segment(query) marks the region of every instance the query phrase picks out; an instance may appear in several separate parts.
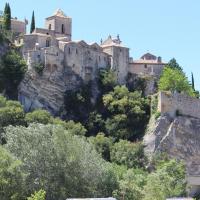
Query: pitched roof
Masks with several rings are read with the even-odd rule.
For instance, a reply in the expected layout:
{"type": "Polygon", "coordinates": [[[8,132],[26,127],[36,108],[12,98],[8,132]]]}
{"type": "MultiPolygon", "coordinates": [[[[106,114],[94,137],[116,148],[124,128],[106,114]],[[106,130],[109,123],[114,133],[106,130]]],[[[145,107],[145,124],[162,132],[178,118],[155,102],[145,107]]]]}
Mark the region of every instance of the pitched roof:
{"type": "Polygon", "coordinates": [[[144,54],[141,58],[141,59],[148,60],[156,60],[157,58],[158,57],[150,53],[148,53],[144,54]]]}

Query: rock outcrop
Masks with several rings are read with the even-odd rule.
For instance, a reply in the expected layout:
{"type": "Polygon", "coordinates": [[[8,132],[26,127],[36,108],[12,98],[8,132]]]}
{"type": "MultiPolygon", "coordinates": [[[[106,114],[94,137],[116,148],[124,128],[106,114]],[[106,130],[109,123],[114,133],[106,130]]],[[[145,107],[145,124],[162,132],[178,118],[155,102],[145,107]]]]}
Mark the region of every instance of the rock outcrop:
{"type": "Polygon", "coordinates": [[[36,72],[34,70],[30,70],[26,73],[25,77],[21,83],[19,87],[19,98],[20,102],[24,105],[25,111],[30,111],[37,108],[43,108],[49,111],[54,115],[60,115],[64,106],[64,97],[67,90],[75,89],[80,85],[82,81],[80,77],[75,74],[69,67],[60,67],[49,70],[47,66],[43,69],[42,75],[40,75],[36,72]]]}
{"type": "Polygon", "coordinates": [[[199,188],[200,182],[200,119],[184,116],[178,116],[172,119],[167,114],[162,116],[157,120],[153,121],[153,118],[151,121],[151,126],[147,132],[144,138],[145,151],[150,157],[156,153],[160,152],[164,152],[168,154],[171,158],[175,158],[184,161],[186,165],[187,175],[189,185],[193,187],[195,193],[198,185],[199,188]]]}

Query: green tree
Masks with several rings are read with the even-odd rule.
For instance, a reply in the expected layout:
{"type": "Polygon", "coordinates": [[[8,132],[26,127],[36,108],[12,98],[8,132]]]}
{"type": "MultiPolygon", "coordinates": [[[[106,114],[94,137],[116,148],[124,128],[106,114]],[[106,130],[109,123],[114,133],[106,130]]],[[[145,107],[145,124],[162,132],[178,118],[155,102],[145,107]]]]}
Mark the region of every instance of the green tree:
{"type": "Polygon", "coordinates": [[[32,16],[30,29],[30,33],[32,33],[35,29],[35,15],[33,10],[32,16]]]}
{"type": "Polygon", "coordinates": [[[26,63],[16,51],[12,50],[2,57],[2,61],[0,65],[0,86],[1,90],[4,90],[5,92],[10,98],[15,99],[17,98],[17,88],[19,84],[23,78],[25,73],[27,69],[27,67],[26,63]]]}
{"type": "Polygon", "coordinates": [[[130,169],[125,173],[124,173],[122,177],[119,181],[119,189],[115,190],[113,193],[114,197],[115,197],[119,200],[139,200],[143,199],[144,195],[143,194],[143,188],[146,183],[146,180],[147,172],[145,172],[139,169],[130,169]]]}
{"type": "Polygon", "coordinates": [[[3,19],[4,17],[3,26],[4,24],[4,29],[7,30],[11,30],[11,11],[9,3],[6,3],[5,5],[4,14],[3,19]]]}
{"type": "MultiPolygon", "coordinates": [[[[15,101],[8,100],[7,102],[6,98],[0,95],[0,133],[4,132],[3,131],[3,128],[10,125],[16,126],[19,125],[25,125],[24,117],[25,117],[24,111],[22,106],[19,102],[15,101]]],[[[1,137],[3,135],[1,134],[0,134],[1,137]]]]}
{"type": "Polygon", "coordinates": [[[34,110],[33,112],[27,113],[25,117],[25,122],[26,120],[27,124],[33,123],[37,123],[46,124],[51,123],[53,119],[52,118],[51,114],[48,111],[40,109],[36,109],[38,110],[34,110]]]}
{"type": "Polygon", "coordinates": [[[98,153],[100,153],[105,160],[110,161],[110,154],[111,148],[113,144],[112,138],[105,137],[104,133],[98,133],[96,137],[90,137],[89,140],[93,145],[94,143],[95,149],[96,149],[98,153]]]}
{"type": "Polygon", "coordinates": [[[183,71],[182,68],[177,62],[175,58],[173,58],[168,62],[167,66],[170,68],[180,70],[178,71],[183,71]]]}
{"type": "Polygon", "coordinates": [[[99,132],[104,132],[105,130],[105,122],[101,114],[100,114],[95,111],[96,112],[91,112],[89,115],[88,122],[87,120],[86,127],[88,131],[88,134],[86,135],[95,135],[99,132]]]}
{"type": "Polygon", "coordinates": [[[180,197],[185,196],[186,192],[185,170],[185,166],[182,163],[175,160],[168,160],[170,161],[160,162],[162,163],[158,166],[156,171],[148,175],[147,179],[147,183],[144,189],[144,193],[145,195],[144,200],[166,200],[166,198],[175,197],[180,197]]]}
{"type": "Polygon", "coordinates": [[[46,192],[43,190],[39,190],[39,191],[34,193],[34,194],[31,195],[31,197],[28,197],[27,200],[45,200],[46,192]]]}
{"type": "Polygon", "coordinates": [[[184,73],[177,69],[173,69],[168,67],[166,67],[163,71],[162,75],[159,81],[159,90],[166,91],[168,91],[175,92],[175,91],[180,93],[183,92],[191,96],[195,96],[194,91],[191,86],[187,78],[184,73]]]}
{"type": "MultiPolygon", "coordinates": [[[[109,166],[94,149],[92,144],[90,144],[82,137],[75,136],[70,134],[61,126],[36,124],[32,124],[28,127],[13,127],[11,126],[6,128],[6,134],[7,144],[4,146],[13,153],[18,158],[22,160],[23,164],[23,168],[25,172],[28,172],[28,176],[26,180],[26,186],[29,193],[33,193],[33,191],[37,191],[42,187],[47,193],[47,199],[64,199],[67,197],[77,196],[82,197],[95,196],[93,197],[105,195],[110,197],[112,192],[115,188],[111,188],[107,189],[106,183],[110,188],[110,184],[109,180],[115,180],[112,176],[112,174],[109,170],[109,166]]],[[[112,183],[113,187],[116,184],[112,183]]]]}
{"type": "Polygon", "coordinates": [[[75,135],[84,136],[86,134],[86,130],[84,126],[80,123],[78,123],[80,122],[76,123],[75,122],[71,120],[66,122],[65,121],[65,126],[64,126],[65,128],[70,134],[75,135]]]}
{"type": "Polygon", "coordinates": [[[2,200],[6,200],[10,199],[15,200],[20,200],[24,199],[25,191],[24,192],[25,187],[24,182],[25,184],[25,179],[26,177],[22,169],[22,163],[13,156],[5,149],[1,146],[0,147],[0,199],[2,200]]]}
{"type": "Polygon", "coordinates": [[[147,123],[148,119],[149,107],[147,99],[143,98],[140,92],[131,92],[124,86],[116,86],[113,91],[103,96],[103,101],[104,105],[108,112],[108,117],[106,121],[106,128],[108,135],[113,137],[117,140],[122,139],[129,139],[131,140],[136,138],[141,137],[147,123]]]}
{"type": "Polygon", "coordinates": [[[111,91],[117,84],[117,79],[115,73],[111,70],[101,70],[100,73],[99,78],[100,76],[100,87],[102,91],[103,89],[103,93],[105,93],[111,91]]]}
{"type": "Polygon", "coordinates": [[[111,161],[117,164],[121,165],[125,165],[129,168],[143,168],[145,167],[147,163],[147,159],[144,154],[144,148],[141,142],[132,143],[128,141],[124,140],[120,140],[119,142],[114,144],[111,150],[111,161]]]}

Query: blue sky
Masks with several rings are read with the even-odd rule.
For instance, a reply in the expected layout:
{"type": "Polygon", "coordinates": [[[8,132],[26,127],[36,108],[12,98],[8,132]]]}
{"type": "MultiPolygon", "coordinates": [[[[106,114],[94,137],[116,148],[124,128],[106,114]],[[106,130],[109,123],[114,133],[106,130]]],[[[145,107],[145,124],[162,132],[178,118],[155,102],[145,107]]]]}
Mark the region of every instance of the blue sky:
{"type": "Polygon", "coordinates": [[[148,51],[158,56],[162,56],[163,60],[168,61],[174,56],[183,67],[190,80],[190,72],[194,73],[196,88],[200,89],[200,18],[200,0],[126,0],[44,0],[1,0],[1,9],[3,9],[5,2],[9,2],[12,10],[12,16],[22,19],[26,18],[30,21],[33,9],[35,11],[36,21],[36,27],[44,27],[44,19],[52,14],[57,8],[61,8],[68,15],[72,17],[73,21],[73,40],[83,39],[88,42],[99,42],[101,38],[105,38],[110,34],[114,36],[119,35],[124,44],[128,46],[131,50],[131,55],[134,59],[138,59],[143,54],[148,51]]]}

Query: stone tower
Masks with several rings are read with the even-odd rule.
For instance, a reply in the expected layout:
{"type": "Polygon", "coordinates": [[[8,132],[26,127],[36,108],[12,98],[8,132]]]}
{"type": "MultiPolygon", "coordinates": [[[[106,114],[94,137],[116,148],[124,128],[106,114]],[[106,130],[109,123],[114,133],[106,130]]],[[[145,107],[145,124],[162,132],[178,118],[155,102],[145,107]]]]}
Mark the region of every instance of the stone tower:
{"type": "Polygon", "coordinates": [[[46,17],[45,27],[46,29],[54,31],[56,35],[56,37],[60,37],[67,36],[71,41],[72,31],[72,19],[64,14],[64,12],[60,9],[58,9],[54,14],[54,15],[47,18],[46,17]]]}
{"type": "Polygon", "coordinates": [[[108,39],[103,42],[102,41],[101,47],[102,47],[104,52],[110,55],[111,59],[111,68],[116,74],[117,80],[119,84],[125,84],[126,82],[126,78],[128,73],[129,61],[129,48],[125,47],[121,44],[121,41],[118,35],[116,39],[112,39],[111,35],[110,37],[109,35],[108,39]]]}

